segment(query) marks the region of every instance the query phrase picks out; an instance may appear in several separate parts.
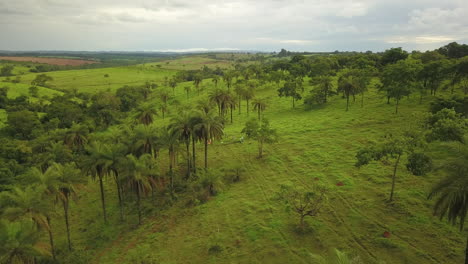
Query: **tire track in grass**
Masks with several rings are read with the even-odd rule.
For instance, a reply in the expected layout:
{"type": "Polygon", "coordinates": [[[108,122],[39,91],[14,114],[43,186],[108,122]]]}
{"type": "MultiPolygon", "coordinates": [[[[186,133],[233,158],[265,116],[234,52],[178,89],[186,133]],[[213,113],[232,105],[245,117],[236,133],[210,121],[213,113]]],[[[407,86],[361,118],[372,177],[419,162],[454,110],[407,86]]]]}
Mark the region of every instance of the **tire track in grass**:
{"type": "MultiPolygon", "coordinates": [[[[385,230],[389,230],[389,228],[384,224],[378,221],[376,221],[374,217],[367,217],[355,206],[346,199],[345,199],[341,193],[337,192],[335,194],[337,199],[339,199],[341,203],[334,203],[337,204],[343,204],[347,207],[351,209],[364,219],[364,220],[376,225],[385,230]]],[[[425,251],[421,250],[420,248],[410,241],[402,237],[397,234],[392,234],[396,237],[410,246],[417,251],[421,251],[426,252],[425,258],[434,262],[435,263],[443,263],[435,257],[425,251]]],[[[375,258],[377,257],[370,251],[361,243],[353,232],[350,233],[354,238],[358,244],[365,248],[368,253],[375,258]]],[[[295,178],[301,181],[306,187],[310,188],[311,186],[302,180],[298,177],[295,178]]],[[[334,214],[339,218],[342,223],[345,221],[333,211],[334,214]]],[[[308,168],[311,172],[313,168],[311,168],[305,161],[304,163],[308,168]]],[[[328,184],[332,184],[329,178],[324,177],[327,181],[328,184]]],[[[290,172],[291,170],[288,165],[283,167],[287,168],[290,172]]],[[[350,227],[346,226],[348,229],[350,227]]]]}
{"type": "MultiPolygon", "coordinates": [[[[265,201],[266,201],[269,207],[269,210],[271,219],[274,219],[273,205],[268,196],[263,186],[266,186],[266,184],[262,185],[251,175],[251,180],[256,184],[258,189],[261,191],[265,201]]],[[[291,245],[283,232],[280,229],[274,230],[280,235],[282,239],[287,245],[287,249],[292,255],[297,257],[301,262],[307,263],[302,256],[301,256],[297,253],[291,249],[291,245]]],[[[264,175],[264,174],[263,170],[258,170],[259,173],[255,175],[261,175],[262,181],[267,184],[268,180],[264,175]]],[[[249,164],[251,168],[252,166],[252,161],[253,160],[249,159],[249,164]]],[[[274,192],[270,187],[269,189],[270,193],[274,193],[274,192]]]]}
{"type": "MultiPolygon", "coordinates": [[[[341,223],[342,225],[351,236],[354,242],[360,246],[364,252],[366,252],[369,256],[375,260],[377,260],[377,256],[365,246],[355,234],[355,233],[352,228],[349,227],[346,223],[343,218],[335,212],[339,210],[330,210],[337,221],[341,223]]],[[[291,166],[282,166],[288,171],[290,175],[294,175],[294,178],[299,181],[302,185],[308,188],[311,188],[311,185],[310,185],[300,177],[296,176],[299,173],[295,173],[290,167],[291,166]]],[[[337,209],[333,207],[332,207],[332,209],[337,209]]]]}

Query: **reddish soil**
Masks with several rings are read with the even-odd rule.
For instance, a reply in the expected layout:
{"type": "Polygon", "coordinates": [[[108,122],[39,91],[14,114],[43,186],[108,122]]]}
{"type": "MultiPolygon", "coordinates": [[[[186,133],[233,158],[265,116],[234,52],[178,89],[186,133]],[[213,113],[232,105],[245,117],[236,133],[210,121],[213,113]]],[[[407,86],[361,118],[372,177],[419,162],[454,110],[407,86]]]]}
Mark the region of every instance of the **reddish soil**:
{"type": "Polygon", "coordinates": [[[9,56],[11,57],[5,56],[0,56],[0,60],[18,61],[29,62],[42,63],[47,64],[64,66],[66,65],[73,66],[77,66],[85,64],[90,64],[99,63],[98,61],[86,60],[76,59],[54,58],[31,57],[23,57],[9,56]]]}

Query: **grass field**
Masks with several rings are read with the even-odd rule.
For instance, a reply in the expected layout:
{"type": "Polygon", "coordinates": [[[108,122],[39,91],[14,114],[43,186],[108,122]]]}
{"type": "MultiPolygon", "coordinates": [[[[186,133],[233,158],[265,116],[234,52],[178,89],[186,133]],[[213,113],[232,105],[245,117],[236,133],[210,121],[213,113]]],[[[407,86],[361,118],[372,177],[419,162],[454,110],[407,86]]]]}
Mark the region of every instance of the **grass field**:
{"type": "MultiPolygon", "coordinates": [[[[145,67],[141,65],[135,65],[137,66],[132,66],[109,68],[90,69],[62,71],[44,73],[54,78],[54,80],[48,83],[53,89],[66,90],[76,89],[82,92],[90,93],[94,93],[98,91],[109,90],[113,91],[125,85],[141,85],[148,81],[152,82],[161,83],[164,79],[164,77],[171,77],[176,71],[145,67]],[[105,77],[106,73],[109,77],[105,77]]],[[[21,76],[21,83],[28,84],[39,74],[30,73],[21,76]]]]}
{"type": "MultiPolygon", "coordinates": [[[[267,147],[264,159],[256,159],[257,143],[248,140],[243,144],[237,143],[247,116],[244,101],[241,115],[234,113],[234,124],[227,124],[224,142],[216,142],[210,147],[209,162],[211,167],[222,169],[240,163],[245,169],[240,182],[225,187],[224,191],[206,203],[193,207],[188,207],[180,201],[171,208],[164,204],[153,205],[149,197],[144,207],[147,216],[142,226],[138,226],[134,206],[128,204],[126,223],[119,223],[114,183],[110,180],[106,185],[108,205],[112,224],[106,225],[102,222],[97,183],[90,183],[77,205],[72,205],[72,240],[84,263],[136,263],[144,260],[148,263],[311,263],[310,254],[326,254],[332,248],[338,248],[353,255],[359,255],[367,263],[461,263],[465,238],[457,229],[431,216],[432,201],[426,201],[428,188],[441,175],[413,176],[406,172],[404,162],[398,169],[395,203],[387,203],[390,187],[391,165],[378,163],[358,169],[354,167],[356,152],[368,142],[377,141],[387,132],[398,133],[415,124],[415,119],[428,108],[426,104],[419,105],[416,96],[403,101],[398,115],[394,115],[394,106],[386,104],[385,100],[373,90],[367,94],[364,108],[360,108],[359,103],[352,104],[349,112],[345,112],[345,100],[336,95],[328,105],[305,112],[302,105],[293,110],[289,99],[278,98],[274,86],[257,92],[258,96],[271,98],[265,114],[281,137],[278,143],[267,147]],[[296,232],[297,216],[286,212],[282,203],[275,198],[281,184],[296,185],[306,189],[319,182],[330,189],[328,203],[319,216],[307,219],[309,229],[304,235],[296,232]],[[384,231],[392,233],[390,238],[383,238],[384,231]],[[337,186],[340,181],[344,186],[337,186]]],[[[458,147],[451,144],[434,144],[429,151],[434,158],[437,166],[447,153],[458,147]]],[[[176,90],[176,98],[182,102],[186,101],[182,83],[176,90]]],[[[58,233],[64,234],[62,219],[58,218],[55,227],[58,233]]],[[[197,163],[202,165],[202,145],[198,145],[197,163]]],[[[192,92],[189,101],[197,102],[196,92],[192,92]]],[[[124,70],[119,68],[107,71],[111,75],[124,70]]],[[[155,123],[164,124],[169,120],[158,118],[155,123]]],[[[59,237],[57,243],[64,245],[66,237],[59,237]]],[[[163,154],[161,170],[165,171],[165,158],[163,154]]],[[[185,161],[181,156],[179,166],[184,167],[185,161]]],[[[205,86],[210,87],[212,83],[205,79],[205,86]]],[[[135,73],[131,68],[128,77],[135,73]]],[[[61,83],[67,80],[56,77],[61,83]]],[[[69,256],[76,260],[78,254],[69,256]]],[[[251,118],[257,113],[250,113],[251,118]]]]}
{"type": "Polygon", "coordinates": [[[198,70],[206,66],[212,68],[220,67],[221,69],[225,69],[231,67],[232,63],[226,60],[219,60],[211,58],[208,58],[204,56],[200,55],[201,56],[188,56],[180,58],[173,60],[167,60],[155,63],[148,63],[144,65],[151,67],[157,67],[159,64],[161,68],[174,70],[198,70]]]}

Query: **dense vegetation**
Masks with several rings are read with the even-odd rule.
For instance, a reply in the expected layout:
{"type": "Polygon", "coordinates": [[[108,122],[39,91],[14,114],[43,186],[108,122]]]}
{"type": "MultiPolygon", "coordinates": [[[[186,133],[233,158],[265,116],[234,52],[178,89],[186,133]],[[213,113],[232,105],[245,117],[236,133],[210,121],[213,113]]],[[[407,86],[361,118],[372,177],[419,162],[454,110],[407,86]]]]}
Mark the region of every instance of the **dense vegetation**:
{"type": "Polygon", "coordinates": [[[24,64],[6,63],[0,64],[0,113],[3,117],[0,143],[0,263],[216,263],[245,262],[274,263],[326,261],[319,254],[338,247],[331,257],[373,264],[386,259],[390,263],[460,263],[467,238],[445,222],[439,222],[432,214],[445,218],[462,229],[467,210],[468,149],[465,144],[468,112],[468,59],[465,46],[453,43],[434,51],[408,53],[400,48],[389,49],[383,53],[294,54],[284,50],[276,55],[259,54],[199,55],[131,66],[32,73],[16,71],[24,64]]]}

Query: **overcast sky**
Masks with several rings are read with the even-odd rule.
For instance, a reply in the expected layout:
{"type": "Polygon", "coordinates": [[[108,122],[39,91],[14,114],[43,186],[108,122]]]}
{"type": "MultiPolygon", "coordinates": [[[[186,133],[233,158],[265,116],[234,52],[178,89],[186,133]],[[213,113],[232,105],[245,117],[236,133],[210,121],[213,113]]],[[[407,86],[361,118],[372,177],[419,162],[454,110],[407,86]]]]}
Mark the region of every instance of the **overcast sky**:
{"type": "Polygon", "coordinates": [[[0,50],[110,50],[133,51],[151,50],[232,49],[268,51],[277,51],[282,48],[298,51],[370,50],[378,51],[400,46],[409,51],[433,49],[453,41],[468,43],[468,0],[331,0],[327,1],[315,0],[135,0],[0,0],[0,50]]]}

